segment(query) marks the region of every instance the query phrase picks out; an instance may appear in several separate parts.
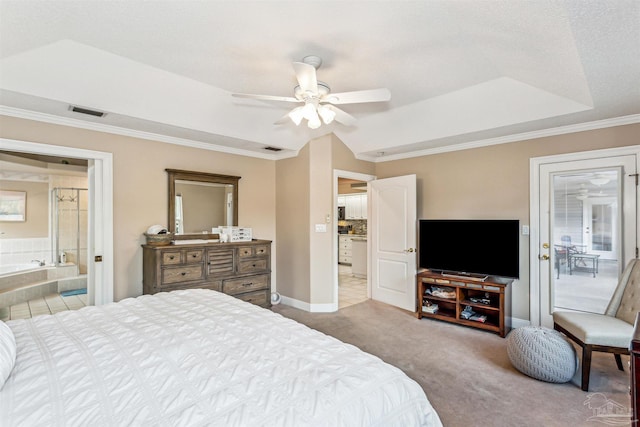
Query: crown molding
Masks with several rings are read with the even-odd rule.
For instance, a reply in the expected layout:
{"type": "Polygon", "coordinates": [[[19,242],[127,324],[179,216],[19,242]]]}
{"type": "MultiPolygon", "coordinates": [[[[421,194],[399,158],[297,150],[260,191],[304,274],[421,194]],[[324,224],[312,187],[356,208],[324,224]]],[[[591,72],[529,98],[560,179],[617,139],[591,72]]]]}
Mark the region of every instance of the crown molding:
{"type": "MultiPolygon", "coordinates": [[[[299,150],[288,150],[282,153],[263,153],[213,144],[182,138],[124,128],[116,126],[90,122],[76,119],[0,105],[0,115],[25,119],[101,132],[109,133],[200,149],[269,160],[280,160],[298,156],[299,150]]],[[[476,148],[540,138],[631,124],[640,123],[640,114],[625,116],[546,129],[474,141],[448,146],[438,147],[415,151],[381,156],[375,156],[363,153],[354,153],[356,159],[375,163],[405,159],[476,148]]]]}
{"type": "Polygon", "coordinates": [[[182,138],[173,137],[160,134],[129,129],[116,126],[90,122],[72,118],[64,117],[6,106],[0,104],[0,115],[13,117],[78,128],[94,131],[102,132],[178,145],[201,149],[269,160],[277,160],[283,158],[292,157],[297,155],[297,151],[291,154],[287,153],[278,154],[262,153],[213,144],[182,138]]]}
{"type": "Polygon", "coordinates": [[[383,162],[430,155],[469,149],[534,139],[572,133],[594,130],[611,127],[640,123],[640,114],[624,116],[558,127],[516,134],[493,138],[446,146],[379,157],[373,157],[369,155],[356,155],[357,159],[375,162],[383,162]]]}

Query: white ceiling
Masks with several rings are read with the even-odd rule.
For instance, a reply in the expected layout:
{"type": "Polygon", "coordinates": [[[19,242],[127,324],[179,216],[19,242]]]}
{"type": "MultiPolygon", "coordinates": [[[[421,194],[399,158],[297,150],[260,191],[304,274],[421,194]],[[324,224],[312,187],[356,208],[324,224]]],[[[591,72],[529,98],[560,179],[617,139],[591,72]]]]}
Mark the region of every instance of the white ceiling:
{"type": "Polygon", "coordinates": [[[270,158],[293,155],[312,138],[333,132],[360,158],[378,161],[619,124],[640,122],[640,2],[636,0],[605,0],[349,1],[14,1],[0,0],[0,113],[157,139],[170,142],[270,158]],[[356,126],[325,125],[314,131],[292,123],[273,125],[296,104],[249,100],[231,97],[234,92],[292,96],[296,82],[291,63],[312,54],[324,59],[317,76],[337,92],[389,87],[392,97],[390,102],[340,106],[358,119],[356,126]],[[68,111],[71,104],[108,112],[104,118],[96,118],[68,111]],[[264,149],[266,145],[284,149],[278,155],[264,149]]]}

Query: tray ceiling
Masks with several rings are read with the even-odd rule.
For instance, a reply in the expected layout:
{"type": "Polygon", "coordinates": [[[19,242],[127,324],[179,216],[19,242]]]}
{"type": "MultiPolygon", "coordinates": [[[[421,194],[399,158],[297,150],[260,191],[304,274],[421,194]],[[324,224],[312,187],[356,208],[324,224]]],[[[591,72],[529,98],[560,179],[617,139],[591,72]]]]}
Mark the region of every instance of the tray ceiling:
{"type": "Polygon", "coordinates": [[[311,139],[333,132],[360,158],[377,161],[523,139],[527,137],[640,121],[640,2],[632,0],[568,1],[354,1],[127,1],[0,1],[0,113],[136,135],[176,143],[271,158],[293,155],[311,139]],[[291,104],[232,98],[234,92],[292,96],[296,82],[291,63],[313,53],[324,60],[316,74],[336,93],[382,87],[391,89],[391,102],[340,106],[358,119],[355,126],[324,125],[315,131],[292,123],[273,124],[291,109],[291,104]],[[106,112],[102,118],[71,112],[70,104],[106,112]],[[281,148],[280,152],[265,151],[266,146],[281,148]]]}

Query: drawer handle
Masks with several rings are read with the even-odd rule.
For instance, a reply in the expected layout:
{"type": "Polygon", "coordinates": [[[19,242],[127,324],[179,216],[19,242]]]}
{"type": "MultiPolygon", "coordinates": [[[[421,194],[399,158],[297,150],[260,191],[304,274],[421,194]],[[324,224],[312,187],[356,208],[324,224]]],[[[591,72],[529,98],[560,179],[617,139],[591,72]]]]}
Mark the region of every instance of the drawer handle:
{"type": "Polygon", "coordinates": [[[256,265],[257,264],[252,264],[252,268],[253,266],[255,269],[256,265]]]}
{"type": "Polygon", "coordinates": [[[197,258],[197,254],[193,254],[192,256],[193,258],[197,258]]]}
{"type": "Polygon", "coordinates": [[[184,276],[186,275],[186,272],[181,272],[181,275],[184,276]]]}
{"type": "Polygon", "coordinates": [[[243,283],[242,286],[245,287],[253,285],[253,283],[251,282],[247,283],[243,283]]]}
{"type": "Polygon", "coordinates": [[[170,258],[168,259],[173,260],[174,258],[174,256],[172,255],[168,257],[170,258]]]}

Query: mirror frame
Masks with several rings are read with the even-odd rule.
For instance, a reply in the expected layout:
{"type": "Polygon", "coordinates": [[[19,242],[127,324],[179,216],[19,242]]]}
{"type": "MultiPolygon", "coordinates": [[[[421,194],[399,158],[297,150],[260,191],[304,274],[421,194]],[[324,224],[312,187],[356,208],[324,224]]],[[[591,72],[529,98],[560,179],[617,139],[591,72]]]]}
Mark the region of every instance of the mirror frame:
{"type": "MultiPolygon", "coordinates": [[[[234,176],[208,173],[173,169],[164,169],[168,174],[168,183],[169,187],[168,192],[169,197],[168,202],[168,228],[170,233],[175,233],[175,183],[177,180],[184,181],[188,181],[223,184],[230,184],[234,186],[233,189],[233,225],[238,226],[238,185],[241,177],[234,176]]],[[[195,233],[185,233],[178,235],[174,234],[174,236],[193,236],[195,233]]],[[[200,233],[198,236],[202,236],[200,233]]]]}

